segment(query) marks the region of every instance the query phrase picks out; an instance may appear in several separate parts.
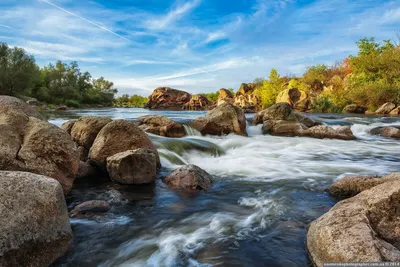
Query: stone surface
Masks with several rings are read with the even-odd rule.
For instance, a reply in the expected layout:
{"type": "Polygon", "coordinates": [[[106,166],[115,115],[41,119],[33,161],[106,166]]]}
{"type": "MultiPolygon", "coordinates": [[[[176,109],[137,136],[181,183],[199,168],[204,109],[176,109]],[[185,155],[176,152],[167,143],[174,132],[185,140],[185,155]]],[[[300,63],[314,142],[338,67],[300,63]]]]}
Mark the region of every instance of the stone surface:
{"type": "Polygon", "coordinates": [[[8,106],[27,115],[27,116],[34,117],[39,119],[44,120],[43,116],[33,108],[29,105],[23,101],[17,98],[9,96],[4,95],[0,95],[0,106],[8,106]]]}
{"type": "Polygon", "coordinates": [[[400,126],[386,126],[382,127],[377,127],[370,130],[370,133],[374,135],[379,135],[384,137],[391,138],[400,139],[400,126]]]}
{"type": "Polygon", "coordinates": [[[319,126],[314,126],[304,130],[300,131],[300,136],[304,136],[309,137],[321,139],[327,138],[330,139],[351,140],[355,140],[356,138],[353,134],[350,127],[348,126],[342,126],[335,129],[329,126],[325,125],[317,125],[319,126]]]}
{"type": "Polygon", "coordinates": [[[256,95],[254,91],[256,90],[255,84],[251,83],[248,84],[242,83],[239,89],[236,93],[234,99],[234,105],[240,107],[246,111],[244,112],[248,112],[251,113],[256,112],[261,109],[261,101],[258,95],[256,95]]]}
{"type": "Polygon", "coordinates": [[[393,109],[390,113],[391,116],[399,116],[400,114],[400,106],[396,107],[398,108],[393,109]]]}
{"type": "Polygon", "coordinates": [[[121,120],[114,120],[106,125],[99,133],[96,138],[89,152],[89,161],[94,165],[104,169],[106,168],[106,159],[116,154],[129,150],[134,150],[140,148],[149,149],[154,152],[156,159],[157,167],[161,167],[159,156],[156,148],[145,132],[138,127],[133,121],[121,120]]]}
{"type": "Polygon", "coordinates": [[[311,224],[307,234],[307,245],[310,256],[314,263],[318,266],[323,266],[323,262],[365,262],[400,261],[400,251],[398,250],[400,238],[400,180],[396,179],[376,186],[364,191],[353,197],[342,201],[338,203],[328,212],[313,222],[311,224]]]}
{"type": "Polygon", "coordinates": [[[364,114],[367,110],[367,108],[362,106],[360,106],[356,104],[352,104],[345,106],[343,110],[343,113],[349,113],[360,114],[364,114]]]}
{"type": "Polygon", "coordinates": [[[70,212],[70,216],[73,217],[77,217],[80,215],[84,215],[100,213],[104,213],[108,212],[111,208],[110,204],[106,201],[100,200],[93,200],[89,201],[86,201],[78,205],[70,212]]]}
{"type": "Polygon", "coordinates": [[[89,150],[101,129],[113,120],[109,119],[111,118],[103,117],[86,116],[80,118],[76,120],[71,129],[70,133],[74,142],[76,142],[79,146],[83,146],[85,148],[89,150]]]}
{"type": "Polygon", "coordinates": [[[94,176],[98,174],[97,168],[96,167],[89,164],[89,162],[80,161],[79,164],[78,171],[76,177],[76,179],[90,177],[94,176]]]}
{"type": "Polygon", "coordinates": [[[155,89],[151,95],[149,96],[148,101],[145,105],[145,108],[154,109],[164,109],[179,110],[183,109],[184,105],[191,100],[191,94],[187,93],[187,92],[167,87],[160,87],[155,89]]]}
{"type": "Polygon", "coordinates": [[[48,266],[67,251],[73,238],[62,188],[57,181],[48,177],[30,173],[22,172],[14,172],[0,171],[0,266],[48,266]]]}
{"type": "Polygon", "coordinates": [[[72,128],[77,121],[77,119],[72,119],[74,120],[70,120],[66,122],[61,125],[61,129],[65,130],[68,134],[72,134],[71,133],[72,128]]]}
{"type": "Polygon", "coordinates": [[[107,168],[110,178],[114,181],[123,184],[143,184],[150,183],[155,181],[156,177],[157,168],[156,157],[153,151],[148,149],[137,149],[135,150],[130,150],[116,154],[112,156],[107,158],[107,168]]]}
{"type": "Polygon", "coordinates": [[[227,103],[224,103],[219,106],[208,112],[205,117],[200,117],[190,122],[191,126],[199,131],[204,135],[220,135],[234,133],[240,135],[247,136],[246,127],[246,120],[245,115],[242,109],[227,103]]]}
{"type": "Polygon", "coordinates": [[[165,183],[172,188],[177,189],[201,190],[205,190],[211,187],[213,181],[213,177],[205,171],[196,165],[191,164],[189,165],[185,165],[179,168],[174,171],[169,175],[163,179],[164,183],[165,183]]]}
{"type": "Polygon", "coordinates": [[[68,107],[64,105],[60,105],[62,106],[59,106],[55,109],[59,111],[64,111],[68,110],[68,107]]]}
{"type": "Polygon", "coordinates": [[[197,94],[193,94],[195,95],[192,95],[189,101],[185,104],[184,103],[183,109],[190,110],[207,110],[209,107],[211,103],[210,102],[205,96],[197,94]]]}
{"type": "Polygon", "coordinates": [[[146,115],[138,118],[137,120],[140,128],[146,132],[148,132],[162,136],[171,137],[181,137],[185,136],[185,130],[182,124],[174,121],[164,116],[158,115],[146,115]]]}
{"type": "Polygon", "coordinates": [[[370,175],[365,175],[347,176],[338,181],[333,184],[328,188],[328,192],[335,197],[339,199],[343,199],[355,196],[361,192],[369,189],[383,183],[394,180],[400,179],[400,173],[394,173],[381,177],[370,175]]]}
{"type": "Polygon", "coordinates": [[[276,99],[276,103],[279,103],[284,102],[289,104],[293,109],[301,111],[306,111],[310,109],[311,101],[307,93],[303,91],[296,88],[290,88],[292,89],[287,89],[280,92],[276,99]]]}
{"type": "Polygon", "coordinates": [[[26,171],[44,175],[51,177],[59,181],[64,189],[64,193],[68,193],[71,189],[78,167],[79,162],[77,149],[71,138],[65,131],[45,121],[40,120],[34,117],[29,117],[23,113],[8,106],[0,106],[0,170],[19,171],[26,171]]]}
{"type": "Polygon", "coordinates": [[[388,102],[384,104],[377,109],[375,113],[378,114],[389,114],[392,110],[396,108],[396,105],[392,103],[388,102]]]}
{"type": "Polygon", "coordinates": [[[229,89],[221,88],[219,91],[219,95],[217,101],[217,106],[218,106],[224,103],[233,104],[234,102],[234,96],[231,91],[227,90],[229,89]]]}

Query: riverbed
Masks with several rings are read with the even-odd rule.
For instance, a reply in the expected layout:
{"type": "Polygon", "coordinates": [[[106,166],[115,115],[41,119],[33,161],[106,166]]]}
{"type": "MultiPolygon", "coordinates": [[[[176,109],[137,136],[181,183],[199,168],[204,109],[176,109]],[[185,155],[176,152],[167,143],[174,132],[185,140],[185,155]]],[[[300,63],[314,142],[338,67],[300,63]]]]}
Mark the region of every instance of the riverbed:
{"type": "MultiPolygon", "coordinates": [[[[107,215],[70,220],[74,235],[74,245],[71,251],[59,260],[54,266],[275,266],[310,266],[305,244],[308,224],[330,209],[337,202],[324,190],[333,182],[347,175],[358,174],[371,174],[382,175],[400,170],[400,152],[398,140],[369,135],[368,131],[375,127],[386,125],[400,125],[400,118],[357,115],[329,114],[311,114],[312,117],[335,127],[348,124],[357,138],[355,141],[323,140],[301,137],[277,137],[261,134],[261,126],[247,126],[249,137],[230,135],[221,137],[211,136],[202,136],[192,128],[185,126],[189,136],[178,139],[150,136],[160,152],[162,166],[156,184],[141,186],[121,186],[108,181],[104,182],[104,178],[77,181],[72,192],[66,199],[70,209],[81,201],[99,199],[109,200],[117,190],[124,200],[114,204],[107,215]],[[192,195],[169,189],[160,179],[182,164],[197,164],[215,177],[215,182],[210,190],[192,195]]],[[[202,111],[152,111],[136,108],[114,109],[74,110],[49,114],[49,121],[59,126],[68,119],[84,116],[108,116],[114,119],[133,120],[141,115],[160,114],[184,123],[189,120],[206,114],[202,111]]],[[[250,118],[255,114],[246,114],[250,118]]]]}

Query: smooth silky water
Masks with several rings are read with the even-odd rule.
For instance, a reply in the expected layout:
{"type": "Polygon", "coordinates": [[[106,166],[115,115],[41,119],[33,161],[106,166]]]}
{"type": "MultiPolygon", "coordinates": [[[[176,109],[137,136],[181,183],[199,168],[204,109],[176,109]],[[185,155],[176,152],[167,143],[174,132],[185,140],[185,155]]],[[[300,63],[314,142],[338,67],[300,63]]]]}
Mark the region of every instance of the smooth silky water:
{"type": "MultiPolygon", "coordinates": [[[[308,224],[330,209],[337,202],[324,191],[330,184],[346,175],[357,174],[372,174],[381,175],[400,170],[398,162],[400,156],[399,141],[369,135],[368,131],[375,127],[385,125],[400,125],[399,118],[329,114],[312,114],[311,116],[333,126],[350,125],[358,141],[324,140],[296,137],[277,137],[261,134],[261,126],[248,126],[249,137],[230,135],[222,137],[200,136],[198,132],[186,126],[189,136],[178,139],[150,135],[159,151],[163,167],[155,184],[143,186],[124,186],[106,182],[101,177],[78,181],[67,200],[70,209],[81,201],[98,199],[109,200],[116,189],[122,194],[123,203],[113,205],[109,214],[79,219],[71,219],[74,236],[74,245],[71,251],[57,262],[56,266],[255,266],[310,266],[305,243],[308,224]],[[215,183],[209,191],[192,194],[170,190],[160,179],[179,166],[190,163],[197,165],[214,175],[215,183]]],[[[161,114],[183,123],[206,113],[196,111],[153,111],[133,109],[120,109],[78,110],[49,114],[51,122],[59,126],[68,119],[86,115],[107,116],[117,119],[134,119],[145,114],[161,114]]]]}

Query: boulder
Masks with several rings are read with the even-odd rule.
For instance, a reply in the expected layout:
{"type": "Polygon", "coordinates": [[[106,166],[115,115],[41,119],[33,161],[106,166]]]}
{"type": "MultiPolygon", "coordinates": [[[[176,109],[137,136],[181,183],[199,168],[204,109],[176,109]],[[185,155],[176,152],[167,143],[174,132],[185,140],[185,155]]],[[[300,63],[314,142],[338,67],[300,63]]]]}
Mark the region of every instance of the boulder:
{"type": "Polygon", "coordinates": [[[399,116],[400,114],[400,106],[398,106],[398,107],[392,110],[389,114],[392,116],[399,116]]]}
{"type": "Polygon", "coordinates": [[[68,134],[72,134],[71,133],[72,128],[77,121],[77,119],[72,119],[74,120],[70,120],[66,122],[61,125],[61,129],[65,130],[68,134]]]}
{"type": "Polygon", "coordinates": [[[0,106],[8,106],[15,110],[19,111],[31,117],[34,117],[41,120],[44,120],[43,116],[33,108],[31,106],[19,99],[14,97],[4,95],[0,95],[0,106]]]}
{"type": "Polygon", "coordinates": [[[234,102],[234,97],[232,93],[228,89],[222,88],[219,91],[219,95],[217,101],[217,106],[222,105],[220,104],[226,103],[233,104],[234,102]]]}
{"type": "Polygon", "coordinates": [[[151,109],[162,109],[179,110],[183,109],[184,105],[191,100],[191,94],[187,93],[187,92],[167,87],[159,87],[154,90],[152,94],[148,97],[148,101],[144,107],[151,109]]]}
{"type": "Polygon", "coordinates": [[[206,190],[206,189],[210,188],[213,182],[213,177],[208,173],[196,165],[191,164],[189,165],[185,165],[179,168],[174,171],[168,176],[163,179],[164,183],[165,183],[170,187],[176,189],[202,190],[206,190]]]}
{"type": "Polygon", "coordinates": [[[383,177],[379,177],[374,175],[365,175],[347,176],[338,181],[333,184],[328,188],[328,192],[333,196],[339,199],[343,199],[352,197],[358,194],[363,191],[367,190],[380,184],[393,180],[400,179],[400,173],[393,173],[383,177]]]}
{"type": "Polygon", "coordinates": [[[0,170],[17,171],[26,171],[51,177],[60,182],[66,194],[71,190],[74,179],[78,169],[78,165],[79,161],[77,149],[70,136],[63,130],[45,121],[40,120],[34,117],[30,117],[8,106],[0,106],[0,170]]]}
{"type": "Polygon", "coordinates": [[[400,253],[399,249],[400,235],[400,180],[396,179],[376,186],[364,191],[353,197],[342,201],[338,203],[328,212],[313,222],[311,224],[307,234],[307,247],[311,258],[315,265],[322,267],[324,262],[396,262],[400,261],[400,253]]]}
{"type": "Polygon", "coordinates": [[[157,169],[156,156],[152,150],[146,149],[137,149],[135,150],[130,150],[116,154],[112,156],[107,158],[107,168],[110,178],[114,181],[123,184],[143,184],[155,182],[157,169]]]}
{"type": "Polygon", "coordinates": [[[242,109],[227,103],[225,103],[207,112],[206,117],[200,117],[190,122],[191,126],[200,132],[204,135],[221,135],[225,134],[234,133],[240,135],[247,136],[246,127],[246,120],[245,115],[242,109]]]}
{"type": "Polygon", "coordinates": [[[256,112],[257,111],[261,109],[261,101],[258,95],[257,96],[254,92],[256,88],[255,84],[251,83],[248,84],[242,83],[238,91],[236,92],[234,100],[234,105],[238,106],[245,110],[245,112],[250,113],[256,112]]]}
{"type": "Polygon", "coordinates": [[[161,167],[159,156],[156,148],[145,132],[138,127],[133,121],[121,120],[114,120],[106,125],[98,134],[89,152],[89,160],[92,165],[98,166],[104,170],[106,169],[106,162],[107,158],[124,151],[133,150],[140,148],[144,148],[149,149],[154,152],[156,159],[157,167],[161,167]]]}
{"type": "Polygon", "coordinates": [[[205,110],[209,108],[210,102],[205,96],[197,94],[193,95],[192,95],[189,101],[183,107],[183,109],[190,110],[205,110]]]}
{"type": "Polygon", "coordinates": [[[400,139],[400,126],[385,126],[381,127],[377,127],[370,130],[370,133],[374,135],[379,135],[384,137],[391,138],[400,139]]]}
{"type": "Polygon", "coordinates": [[[396,105],[394,103],[388,102],[384,104],[377,109],[375,113],[378,114],[389,114],[392,110],[396,108],[396,105]]]}
{"type": "Polygon", "coordinates": [[[82,117],[76,120],[71,129],[70,133],[74,142],[78,145],[83,147],[89,150],[101,129],[105,126],[112,121],[111,118],[103,117],[85,116],[87,117],[82,117]]]}
{"type": "Polygon", "coordinates": [[[64,111],[68,110],[68,107],[64,105],[60,105],[62,106],[59,106],[55,109],[58,111],[64,111]]]}
{"type": "Polygon", "coordinates": [[[74,207],[74,208],[70,213],[70,217],[77,217],[81,215],[89,215],[108,212],[111,208],[110,204],[106,201],[100,200],[93,200],[89,201],[86,201],[74,207]]]}
{"type": "Polygon", "coordinates": [[[362,106],[360,106],[356,104],[352,104],[345,106],[343,109],[343,113],[349,113],[360,114],[364,114],[367,110],[367,108],[362,106]]]}
{"type": "Polygon", "coordinates": [[[182,124],[174,121],[166,117],[159,115],[145,115],[147,116],[142,116],[137,119],[140,128],[146,132],[168,137],[181,137],[185,136],[185,130],[182,124]]]}
{"type": "Polygon", "coordinates": [[[48,266],[52,263],[59,257],[66,253],[73,238],[71,228],[69,222],[67,209],[61,185],[55,180],[44,176],[31,173],[11,171],[0,171],[0,210],[1,214],[0,221],[0,266],[48,266]]]}
{"type": "Polygon", "coordinates": [[[269,134],[279,136],[300,136],[317,138],[321,139],[325,138],[347,140],[352,140],[356,139],[349,127],[345,126],[339,127],[335,129],[326,125],[323,125],[300,113],[294,111],[292,107],[287,103],[281,102],[282,103],[275,104],[268,108],[256,114],[252,120],[253,124],[264,124],[262,129],[264,134],[269,134]]]}
{"type": "Polygon", "coordinates": [[[96,167],[89,164],[89,162],[80,161],[79,164],[78,171],[76,177],[76,179],[84,178],[93,176],[97,174],[98,174],[97,168],[96,167]]]}
{"type": "Polygon", "coordinates": [[[293,109],[301,111],[306,111],[310,109],[311,101],[307,93],[303,91],[296,88],[290,88],[292,89],[287,89],[280,92],[276,99],[276,103],[280,103],[284,102],[289,104],[293,109]]]}

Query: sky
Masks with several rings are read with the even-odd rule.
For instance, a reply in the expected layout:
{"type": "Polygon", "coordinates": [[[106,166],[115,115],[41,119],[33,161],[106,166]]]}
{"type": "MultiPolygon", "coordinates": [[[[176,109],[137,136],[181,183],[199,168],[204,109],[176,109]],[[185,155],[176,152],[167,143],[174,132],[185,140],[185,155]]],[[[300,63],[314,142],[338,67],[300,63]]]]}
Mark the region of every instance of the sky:
{"type": "Polygon", "coordinates": [[[397,41],[396,32],[400,31],[400,1],[362,0],[317,0],[313,1],[279,0],[73,0],[0,0],[0,41],[10,45],[22,47],[35,56],[37,62],[41,67],[59,59],[66,62],[77,61],[81,70],[90,72],[94,78],[102,76],[114,82],[120,94],[137,94],[148,96],[156,87],[167,86],[195,93],[214,92],[221,88],[238,89],[242,82],[250,82],[259,77],[267,77],[271,68],[276,68],[281,75],[301,75],[308,66],[318,64],[333,64],[357,52],[356,41],[363,37],[374,37],[379,41],[390,39],[397,41]]]}

